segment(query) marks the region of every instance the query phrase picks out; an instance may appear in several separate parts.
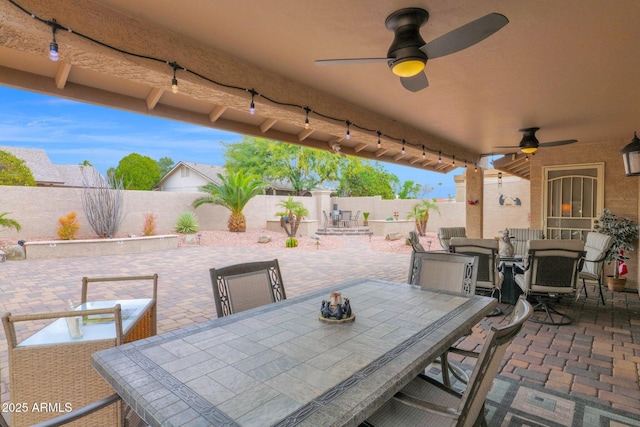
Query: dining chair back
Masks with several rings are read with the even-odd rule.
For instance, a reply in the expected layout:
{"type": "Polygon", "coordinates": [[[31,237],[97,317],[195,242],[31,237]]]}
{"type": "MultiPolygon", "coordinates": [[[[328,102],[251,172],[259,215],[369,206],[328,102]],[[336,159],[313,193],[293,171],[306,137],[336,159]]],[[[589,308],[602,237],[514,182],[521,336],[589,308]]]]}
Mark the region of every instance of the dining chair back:
{"type": "Polygon", "coordinates": [[[540,240],[545,239],[544,233],[541,229],[519,228],[508,228],[509,237],[514,248],[514,256],[518,257],[522,257],[526,256],[527,252],[527,242],[530,240],[540,240]]]}
{"type": "Polygon", "coordinates": [[[411,258],[410,270],[409,272],[408,283],[420,286],[425,289],[436,289],[459,293],[465,295],[473,295],[475,292],[478,268],[478,257],[465,255],[442,252],[413,252],[411,258]]]}
{"type": "Polygon", "coordinates": [[[352,211],[348,210],[346,210],[341,212],[340,222],[342,227],[349,227],[351,223],[352,215],[352,211]]]}
{"type": "Polygon", "coordinates": [[[604,295],[602,291],[604,272],[604,263],[611,249],[613,241],[612,236],[597,232],[587,232],[584,248],[586,253],[583,267],[579,273],[578,279],[582,279],[582,287],[578,289],[576,299],[580,296],[581,290],[585,291],[585,297],[588,297],[586,286],[586,280],[597,282],[599,290],[600,299],[605,305],[604,295]]]}
{"type": "Polygon", "coordinates": [[[388,427],[421,426],[434,426],[439,425],[469,427],[482,424],[484,420],[484,407],[486,397],[492,386],[508,347],[521,330],[524,324],[532,315],[533,307],[522,297],[516,304],[510,323],[504,327],[491,326],[465,391],[461,394],[428,376],[421,374],[414,378],[379,409],[364,424],[365,426],[388,427]]]}
{"type": "Polygon", "coordinates": [[[355,215],[351,218],[351,222],[353,226],[357,227],[359,226],[359,222],[360,210],[358,210],[355,215]]]}
{"type": "Polygon", "coordinates": [[[414,252],[426,252],[423,246],[420,242],[418,233],[415,231],[410,231],[409,234],[409,242],[414,252]]]}
{"type": "Polygon", "coordinates": [[[488,292],[492,295],[497,291],[500,301],[500,295],[502,283],[504,279],[504,274],[499,271],[498,240],[494,239],[477,239],[454,237],[450,239],[450,252],[474,256],[478,256],[478,269],[476,285],[476,291],[483,290],[481,291],[488,292]]]}
{"type": "Polygon", "coordinates": [[[466,237],[466,227],[439,227],[438,230],[438,239],[444,251],[449,251],[449,245],[451,237],[466,237]]]}
{"type": "Polygon", "coordinates": [[[326,229],[331,223],[331,221],[329,217],[326,212],[326,211],[323,210],[324,227],[326,229]]]}
{"type": "Polygon", "coordinates": [[[545,311],[547,317],[543,320],[535,318],[531,320],[540,323],[562,325],[571,323],[572,319],[567,315],[557,311],[552,304],[562,296],[574,296],[576,292],[577,277],[581,269],[585,254],[584,247],[584,241],[580,240],[532,240],[528,242],[528,252],[524,262],[524,273],[516,274],[515,281],[522,290],[525,295],[537,299],[538,307],[545,311]],[[553,318],[553,313],[560,316],[559,320],[553,318]]]}
{"type": "Polygon", "coordinates": [[[217,316],[221,317],[246,310],[286,299],[286,294],[279,266],[278,259],[268,261],[251,262],[210,269],[210,275],[213,289],[213,293],[216,306],[217,316]]]}
{"type": "MultiPolygon", "coordinates": [[[[118,304],[112,308],[18,315],[4,313],[2,320],[8,343],[9,379],[11,401],[27,405],[30,409],[42,402],[62,402],[61,410],[80,408],[113,394],[113,390],[91,365],[91,355],[96,352],[119,345],[123,342],[123,336],[121,306],[118,304]],[[111,323],[115,329],[112,338],[71,340],[60,343],[32,345],[20,345],[14,324],[24,322],[36,322],[64,318],[107,316],[115,321],[111,323]]],[[[84,419],[85,425],[123,426],[124,421],[122,404],[118,401],[84,419]]],[[[49,410],[38,411],[15,411],[11,415],[11,427],[30,426],[54,417],[57,413],[49,410]]]]}

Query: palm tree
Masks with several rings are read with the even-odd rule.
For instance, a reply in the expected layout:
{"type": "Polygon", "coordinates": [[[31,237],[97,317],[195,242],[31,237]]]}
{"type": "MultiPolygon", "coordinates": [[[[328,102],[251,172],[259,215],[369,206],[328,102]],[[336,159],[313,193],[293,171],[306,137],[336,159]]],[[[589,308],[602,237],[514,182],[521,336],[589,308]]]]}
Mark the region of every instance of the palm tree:
{"type": "Polygon", "coordinates": [[[275,215],[281,216],[281,224],[290,238],[295,238],[298,228],[303,217],[310,214],[302,202],[295,201],[291,195],[287,200],[283,200],[278,203],[278,206],[284,208],[284,212],[279,212],[275,215]]]}
{"type": "Polygon", "coordinates": [[[228,221],[228,230],[234,232],[246,232],[246,219],[242,211],[248,202],[255,196],[261,193],[266,184],[256,175],[246,175],[241,171],[229,173],[226,177],[221,174],[217,173],[220,183],[210,183],[202,187],[201,190],[210,194],[197,199],[193,203],[193,207],[196,208],[206,203],[210,203],[222,206],[231,211],[228,221]]]}
{"type": "Polygon", "coordinates": [[[435,200],[424,199],[421,203],[414,205],[411,212],[407,215],[407,219],[414,219],[415,221],[416,230],[420,236],[426,236],[426,229],[429,218],[429,211],[434,210],[440,213],[439,208],[435,200]]]}
{"type": "Polygon", "coordinates": [[[21,229],[21,227],[19,223],[12,219],[4,217],[9,214],[9,212],[5,212],[0,214],[0,228],[14,228],[18,233],[21,229]]]}

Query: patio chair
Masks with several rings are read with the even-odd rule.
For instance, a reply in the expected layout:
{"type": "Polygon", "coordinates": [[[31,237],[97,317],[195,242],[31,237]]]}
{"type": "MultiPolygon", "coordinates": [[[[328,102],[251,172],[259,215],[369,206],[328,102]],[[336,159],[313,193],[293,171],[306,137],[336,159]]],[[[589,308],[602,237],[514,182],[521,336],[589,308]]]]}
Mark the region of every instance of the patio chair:
{"type": "Polygon", "coordinates": [[[329,217],[326,212],[326,211],[323,210],[324,228],[326,230],[330,223],[331,225],[332,223],[329,217]]]}
{"type": "Polygon", "coordinates": [[[545,237],[542,230],[538,229],[522,228],[508,228],[509,236],[512,244],[514,248],[514,256],[524,258],[527,253],[527,242],[530,240],[540,240],[545,239],[545,237]]]}
{"type": "Polygon", "coordinates": [[[251,262],[210,269],[210,275],[213,289],[213,293],[216,306],[217,316],[221,317],[246,310],[286,299],[286,294],[280,271],[278,259],[268,261],[251,262]]]}
{"type": "MultiPolygon", "coordinates": [[[[91,365],[91,355],[96,352],[119,345],[123,342],[123,336],[121,306],[117,305],[111,308],[103,309],[15,315],[7,312],[1,317],[8,342],[9,378],[11,401],[15,403],[25,403],[30,408],[43,402],[61,402],[73,408],[81,408],[113,394],[113,390],[91,365]],[[85,316],[108,316],[113,319],[114,335],[110,338],[87,337],[77,340],[69,339],[64,342],[34,344],[30,345],[24,341],[18,342],[15,323],[81,317],[85,316]]],[[[125,412],[119,400],[84,418],[84,425],[123,426],[125,421],[125,412]]],[[[23,412],[14,411],[11,415],[11,427],[28,426],[54,418],[55,412],[30,410],[23,412]]]]}
{"type": "MultiPolygon", "coordinates": [[[[412,252],[409,276],[409,284],[418,285],[425,289],[434,289],[443,290],[467,296],[475,294],[479,260],[477,256],[438,252],[412,252]]],[[[451,384],[450,374],[464,382],[468,380],[467,376],[461,369],[449,364],[446,352],[435,362],[441,364],[443,383],[448,386],[451,384]]]]}
{"type": "Polygon", "coordinates": [[[342,227],[349,227],[351,223],[351,216],[352,212],[349,210],[345,210],[347,211],[342,211],[341,214],[340,223],[342,227]]]}
{"type": "Polygon", "coordinates": [[[575,297],[577,279],[585,256],[584,241],[580,240],[533,240],[528,242],[528,253],[524,261],[524,273],[515,275],[515,281],[526,296],[535,299],[537,303],[535,309],[542,310],[547,314],[544,319],[533,318],[532,321],[539,323],[555,325],[566,325],[572,322],[571,317],[556,310],[553,304],[563,296],[575,297]],[[555,320],[553,314],[557,315],[555,320]]]}
{"type": "Polygon", "coordinates": [[[438,229],[438,238],[442,247],[444,251],[449,251],[449,242],[452,237],[466,237],[466,227],[442,227],[438,229]]]}
{"type": "Polygon", "coordinates": [[[475,256],[479,258],[478,272],[476,284],[476,292],[481,291],[492,296],[497,292],[499,301],[501,301],[501,288],[504,278],[504,274],[499,271],[498,241],[494,239],[476,239],[453,237],[450,241],[450,248],[451,252],[475,256]]]}
{"type": "Polygon", "coordinates": [[[351,223],[356,227],[360,226],[359,225],[359,221],[360,211],[358,210],[355,215],[355,216],[351,218],[351,223]]]}
{"type": "Polygon", "coordinates": [[[371,427],[434,426],[460,426],[487,425],[484,418],[485,400],[509,345],[521,330],[525,321],[532,315],[533,309],[525,299],[519,299],[510,323],[502,328],[492,325],[465,391],[461,394],[431,378],[421,373],[398,392],[361,425],[371,427]]]}
{"type": "Polygon", "coordinates": [[[584,248],[586,253],[583,267],[579,273],[578,279],[582,279],[582,287],[577,290],[576,301],[580,296],[581,290],[584,290],[585,298],[588,297],[586,286],[586,280],[595,281],[597,284],[602,305],[606,304],[602,290],[604,273],[604,263],[611,248],[613,241],[612,236],[597,232],[588,232],[586,236],[585,244],[584,248]]]}
{"type": "Polygon", "coordinates": [[[419,236],[417,232],[415,231],[410,231],[409,234],[409,242],[414,252],[426,252],[419,240],[419,236]]]}

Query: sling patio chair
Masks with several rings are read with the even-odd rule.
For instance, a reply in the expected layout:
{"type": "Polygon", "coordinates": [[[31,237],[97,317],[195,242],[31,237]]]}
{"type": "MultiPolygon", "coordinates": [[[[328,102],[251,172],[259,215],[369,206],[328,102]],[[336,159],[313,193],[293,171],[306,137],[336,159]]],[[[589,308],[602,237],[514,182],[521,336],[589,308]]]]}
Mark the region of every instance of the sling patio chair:
{"type": "Polygon", "coordinates": [[[262,261],[237,264],[220,268],[210,268],[210,274],[218,318],[228,315],[286,299],[286,294],[279,266],[278,260],[274,259],[270,261],[262,261]]]}
{"type": "Polygon", "coordinates": [[[478,272],[476,284],[476,292],[481,291],[492,296],[497,292],[499,301],[501,301],[501,289],[504,278],[504,274],[499,270],[498,241],[495,239],[477,239],[453,237],[450,241],[450,248],[451,252],[475,256],[479,258],[478,272]]]}
{"type": "Polygon", "coordinates": [[[517,257],[524,258],[527,253],[527,242],[530,240],[540,240],[545,239],[544,233],[541,229],[519,228],[508,228],[509,237],[514,248],[514,256],[517,257]]]}
{"type": "Polygon", "coordinates": [[[604,272],[604,263],[611,249],[613,241],[613,236],[597,232],[588,232],[586,236],[585,244],[584,248],[586,253],[583,267],[579,273],[578,279],[582,279],[582,287],[577,290],[576,301],[580,296],[582,289],[585,294],[585,298],[588,297],[586,286],[586,281],[593,281],[597,283],[600,299],[603,305],[605,304],[604,295],[602,291],[604,272]]]}
{"type": "MultiPolygon", "coordinates": [[[[479,260],[477,256],[440,252],[412,252],[408,282],[420,286],[424,289],[433,289],[442,290],[466,296],[473,295],[475,292],[479,260]]],[[[468,381],[466,374],[459,368],[449,364],[446,351],[436,363],[441,363],[443,383],[448,386],[451,384],[450,374],[464,383],[468,381]]]]}
{"type": "Polygon", "coordinates": [[[362,424],[361,427],[448,426],[463,426],[486,425],[485,414],[485,400],[500,367],[501,362],[509,345],[521,330],[525,322],[533,313],[532,305],[524,299],[520,299],[516,305],[510,323],[502,328],[492,325],[465,390],[462,394],[423,374],[419,375],[413,379],[362,424]]]}
{"type": "Polygon", "coordinates": [[[437,234],[438,238],[443,250],[447,251],[451,250],[449,248],[450,239],[453,237],[466,237],[466,227],[440,227],[437,234]]]}
{"type": "Polygon", "coordinates": [[[410,231],[409,234],[409,239],[408,239],[413,251],[416,252],[426,252],[423,246],[420,242],[419,236],[417,232],[415,231],[410,231]]]}
{"type": "Polygon", "coordinates": [[[571,317],[554,309],[554,303],[564,297],[574,297],[576,293],[576,283],[585,255],[583,240],[569,240],[551,239],[549,240],[533,240],[528,242],[528,251],[524,263],[524,273],[516,274],[515,281],[527,297],[536,301],[535,309],[546,312],[546,316],[543,320],[535,317],[531,321],[544,324],[559,325],[566,325],[572,323],[571,317]]]}

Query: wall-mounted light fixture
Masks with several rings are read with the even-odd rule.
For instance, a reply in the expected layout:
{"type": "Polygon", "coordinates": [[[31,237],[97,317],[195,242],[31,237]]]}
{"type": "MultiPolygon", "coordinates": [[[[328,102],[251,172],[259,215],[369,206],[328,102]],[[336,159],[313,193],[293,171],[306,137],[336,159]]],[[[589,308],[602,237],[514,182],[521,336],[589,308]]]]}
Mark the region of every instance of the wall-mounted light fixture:
{"type": "Polygon", "coordinates": [[[626,176],[640,176],[640,140],[637,136],[636,132],[634,132],[634,136],[631,142],[622,149],[621,152],[623,156],[623,160],[626,176]]]}

